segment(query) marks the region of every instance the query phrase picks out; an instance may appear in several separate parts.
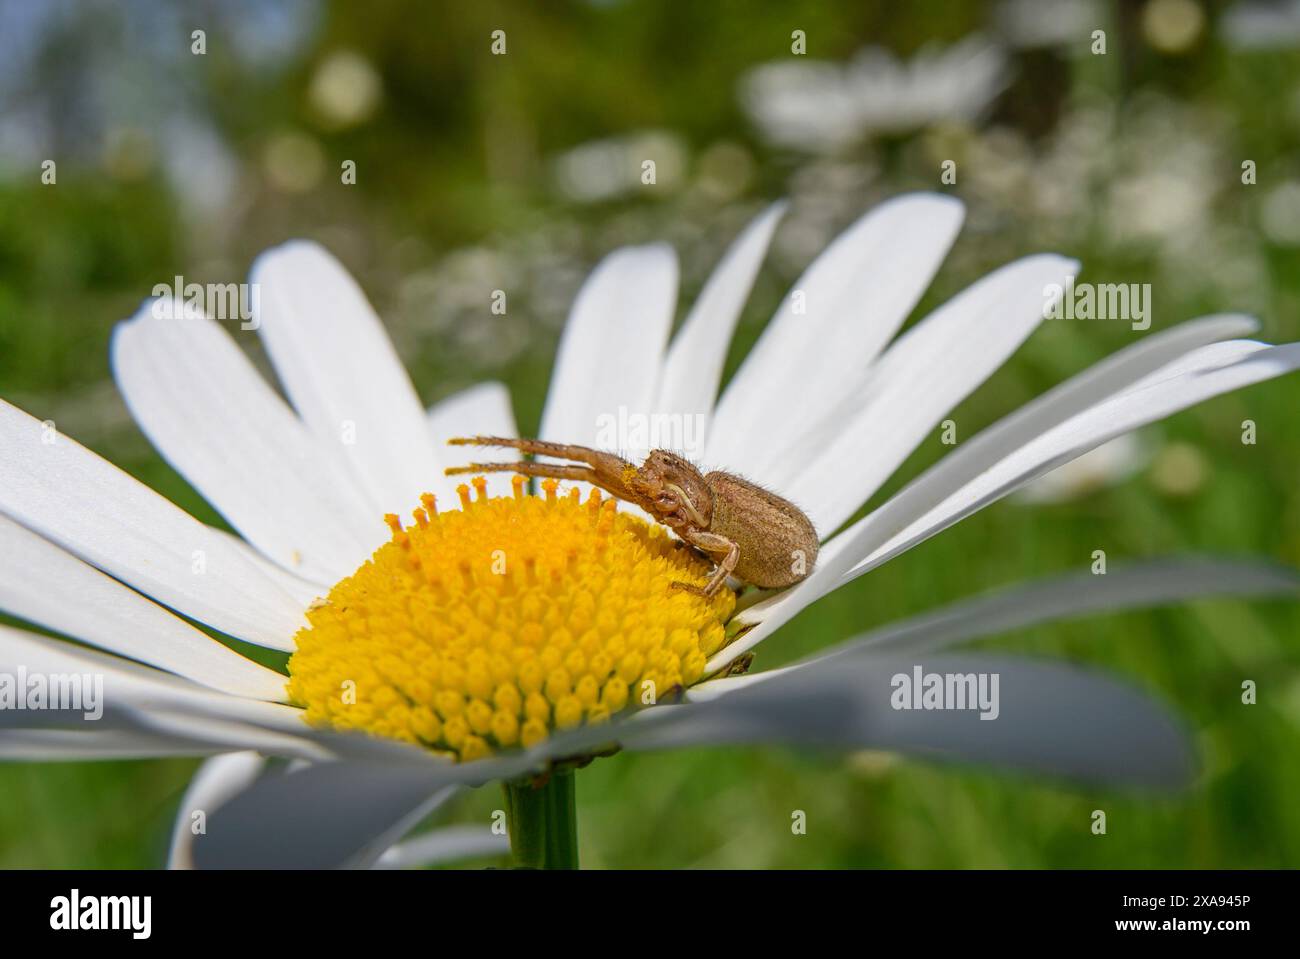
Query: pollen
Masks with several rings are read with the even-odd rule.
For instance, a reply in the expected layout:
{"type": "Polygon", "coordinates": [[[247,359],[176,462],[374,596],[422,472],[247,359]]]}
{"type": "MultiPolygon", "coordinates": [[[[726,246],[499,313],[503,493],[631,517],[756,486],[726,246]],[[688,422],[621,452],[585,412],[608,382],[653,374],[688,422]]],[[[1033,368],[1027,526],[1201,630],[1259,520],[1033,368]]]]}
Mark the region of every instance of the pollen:
{"type": "Polygon", "coordinates": [[[561,496],[556,480],[544,480],[541,496],[527,494],[524,477],[514,476],[513,496],[489,497],[482,476],[459,488],[460,509],[440,512],[433,496],[425,494],[408,527],[390,513],[391,539],[308,611],[289,664],[289,695],[312,725],[407,741],[463,761],[535,745],[559,730],[604,722],[621,713],[667,701],[703,677],[706,660],[725,644],[725,626],[734,608],[735,595],[725,588],[710,599],[672,586],[675,581],[703,587],[712,565],[658,527],[618,510],[595,490],[585,502],[576,487],[561,496]]]}

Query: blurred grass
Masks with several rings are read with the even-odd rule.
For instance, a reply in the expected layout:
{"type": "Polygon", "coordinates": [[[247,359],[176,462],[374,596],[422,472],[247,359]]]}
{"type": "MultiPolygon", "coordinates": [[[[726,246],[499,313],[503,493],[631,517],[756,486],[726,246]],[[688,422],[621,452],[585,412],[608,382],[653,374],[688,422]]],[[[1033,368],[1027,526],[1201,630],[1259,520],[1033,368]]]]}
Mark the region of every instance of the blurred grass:
{"type": "MultiPolygon", "coordinates": [[[[184,217],[157,171],[126,181],[104,174],[91,154],[61,162],[58,188],[0,179],[0,394],[62,427],[208,523],[221,520],[142,440],[106,383],[108,335],[155,284],[181,272],[197,280],[234,280],[260,248],[296,235],[323,236],[355,272],[407,352],[415,384],[428,402],[484,376],[508,381],[525,435],[539,422],[557,330],[533,320],[526,349],[504,360],[414,328],[397,290],[407,260],[421,268],[462,244],[494,248],[530,226],[557,220],[577,226],[579,254],[588,264],[608,249],[611,224],[638,237],[666,235],[677,216],[710,217],[684,200],[638,198],[577,208],[556,197],[546,158],[581,141],[652,126],[675,130],[695,151],[717,141],[742,143],[758,160],[744,202],[784,195],[798,163],[757,144],[734,100],[734,80],[747,66],[785,54],[791,28],[807,29],[815,56],[842,58],[867,41],[909,52],[928,39],[956,40],[988,18],[981,4],[627,3],[556,3],[544,13],[521,4],[329,6],[305,53],[269,72],[241,71],[218,41],[199,71],[205,102],[241,160],[252,203],[228,212],[217,240],[184,217]],[[384,105],[371,123],[340,133],[313,129],[303,92],[319,56],[342,45],[363,52],[383,75],[384,105]],[[258,166],[267,137],[284,128],[309,129],[328,156],[358,159],[358,186],[341,190],[329,175],[305,195],[268,188],[258,166]],[[496,26],[508,29],[512,51],[504,63],[482,54],[496,26]]],[[[1294,867],[1300,864],[1300,749],[1300,611],[1294,603],[1196,602],[1174,609],[1095,618],[994,637],[981,645],[1084,663],[1119,674],[1173,705],[1194,733],[1205,766],[1195,787],[1180,796],[1144,796],[874,756],[852,757],[777,749],[701,750],[600,760],[579,775],[583,862],[608,867],[1294,867]],[[1258,682],[1259,705],[1240,704],[1242,680],[1258,682]],[[1107,811],[1108,835],[1091,835],[1092,810],[1107,811]],[[792,811],[807,812],[807,836],[791,835],[792,811]]],[[[1186,551],[1257,554],[1300,566],[1300,433],[1295,424],[1300,388],[1295,377],[1218,399],[1162,424],[1158,437],[1193,444],[1209,461],[1209,478],[1191,497],[1163,495],[1144,475],[1070,503],[1049,506],[995,505],[818,603],[760,649],[759,666],[776,665],[888,621],[993,587],[1084,566],[1099,548],[1111,562],[1186,551]],[[1240,422],[1257,421],[1258,445],[1241,445],[1240,422]]],[[[196,763],[178,761],[0,765],[0,867],[148,867],[162,862],[173,810],[196,763]]],[[[1275,92],[1297,74],[1295,53],[1241,58],[1210,39],[1179,59],[1128,49],[1125,63],[1048,64],[1064,98],[1049,106],[1068,114],[1081,85],[1108,91],[1118,108],[1139,86],[1228,113],[1233,121],[1228,155],[1255,158],[1262,169],[1295,176],[1297,124],[1274,118],[1275,92]]],[[[954,412],[960,439],[1133,338],[1125,325],[1047,323],[1006,367],[954,412]]],[[[1011,219],[958,187],[973,213],[994,212],[997,230],[964,234],[917,316],[1005,259],[1035,250],[1024,238],[1055,226],[1011,219]]],[[[1266,340],[1300,339],[1300,252],[1263,243],[1269,286],[1259,291],[1266,340]]],[[[1092,278],[1144,281],[1156,266],[1148,253],[1115,247],[1100,217],[1077,254],[1092,278]]],[[[904,188],[936,188],[930,168],[905,143],[847,217],[904,188]]],[[[1161,285],[1156,327],[1234,305],[1207,283],[1161,285]]],[[[769,264],[747,309],[727,367],[733,372],[793,275],[769,264]]],[[[440,819],[487,822],[501,799],[493,787],[463,796],[440,819]]],[[[935,435],[876,497],[876,503],[946,451],[935,435]]],[[[1256,196],[1236,191],[1223,214],[1254,230],[1256,196]]],[[[1034,77],[1023,77],[1003,100],[1015,125],[1017,104],[1036,105],[1034,77]]],[[[702,265],[686,260],[683,311],[700,285],[702,265]]],[[[1213,278],[1217,264],[1204,261],[1194,272],[1213,278]]]]}

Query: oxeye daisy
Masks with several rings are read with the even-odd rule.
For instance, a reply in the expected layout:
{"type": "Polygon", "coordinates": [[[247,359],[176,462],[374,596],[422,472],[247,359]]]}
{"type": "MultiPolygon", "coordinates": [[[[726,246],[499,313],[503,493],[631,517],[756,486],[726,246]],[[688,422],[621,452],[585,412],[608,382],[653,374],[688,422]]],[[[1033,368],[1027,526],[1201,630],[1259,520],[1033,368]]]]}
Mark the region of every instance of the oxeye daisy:
{"type": "Polygon", "coordinates": [[[0,610],[77,642],[0,626],[0,673],[45,688],[44,708],[0,709],[0,755],[18,759],[254,753],[293,761],[285,775],[252,776],[246,766],[218,766],[206,831],[182,841],[187,863],[206,865],[363,865],[376,863],[447,787],[505,782],[514,857],[525,866],[574,864],[574,769],[617,750],[762,741],[883,749],[1148,786],[1185,781],[1192,759],[1175,722],[1139,693],[1080,669],[1008,656],[946,655],[942,647],[1030,623],[1199,595],[1294,593],[1294,572],[1259,564],[1180,560],[1049,580],[966,601],[860,636],[828,654],[774,671],[753,669],[755,648],[813,601],[1097,445],[1205,399],[1300,366],[1300,343],[1275,347],[1244,338],[1255,324],[1241,316],[1211,316],[1147,336],[972,437],[856,523],[849,520],[957,403],[989,376],[1040,323],[1079,264],[1056,254],[1022,258],[985,277],[896,337],[959,231],[963,207],[946,196],[908,195],[877,206],[842,234],[797,282],[738,372],[719,394],[726,348],[783,207],[768,209],[736,238],[675,335],[676,258],[661,244],[615,251],[599,265],[578,295],[563,337],[538,435],[541,440],[643,457],[654,434],[607,428],[670,417],[698,424],[674,454],[745,477],[800,509],[822,542],[788,589],[706,588],[720,559],[677,540],[653,514],[604,494],[580,471],[534,484],[503,472],[448,478],[465,460],[454,436],[518,437],[507,393],[496,383],[473,388],[425,412],[375,313],[345,270],[320,246],[299,241],[267,252],[254,266],[255,326],[289,401],[281,399],[222,327],[181,303],[149,302],[114,334],[112,368],[132,414],[162,455],[214,506],[238,535],[199,522],[35,415],[0,404],[0,610]],[[987,677],[997,692],[984,710],[922,708],[931,677],[987,677]],[[95,717],[50,694],[52,676],[103,682],[95,717]],[[288,653],[283,672],[260,665],[210,633],[288,653]]]}
{"type": "Polygon", "coordinates": [[[803,152],[834,153],[871,136],[902,134],[942,122],[970,123],[975,120],[1006,87],[1011,75],[1004,52],[980,35],[972,35],[948,48],[930,44],[904,62],[884,47],[865,47],[844,64],[801,57],[770,62],[751,69],[740,81],[740,101],[765,139],[774,145],[803,152]]]}

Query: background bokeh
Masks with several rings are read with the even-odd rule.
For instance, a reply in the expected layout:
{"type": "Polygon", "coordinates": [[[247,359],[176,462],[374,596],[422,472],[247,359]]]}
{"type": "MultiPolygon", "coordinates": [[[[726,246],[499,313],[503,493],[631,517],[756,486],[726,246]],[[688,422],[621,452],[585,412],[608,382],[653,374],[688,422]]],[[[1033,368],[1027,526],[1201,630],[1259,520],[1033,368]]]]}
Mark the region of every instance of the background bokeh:
{"type": "MultiPolygon", "coordinates": [[[[359,276],[429,403],[487,377],[508,382],[523,435],[536,430],[558,331],[584,273],[616,244],[666,238],[682,258],[684,309],[739,226],[776,197],[793,201],[744,316],[728,369],[733,370],[799,271],[837,231],[877,201],[908,189],[945,189],[968,203],[967,226],[917,316],[1003,261],[1048,248],[1082,258],[1085,281],[1152,283],[1155,330],[1211,311],[1253,311],[1271,342],[1300,338],[1300,6],[1188,1],[950,3],[640,0],[526,2],[83,2],[0,0],[0,394],[90,446],[209,523],[222,520],[158,457],[131,422],[111,380],[106,351],[111,330],[159,283],[239,281],[259,250],[297,235],[319,238],[359,276]],[[508,315],[489,312],[495,288],[509,290],[508,315]],[[490,33],[506,30],[507,55],[490,55],[490,33]],[[791,55],[791,31],[806,32],[807,57],[791,55]],[[657,183],[640,183],[642,160],[656,160],[657,183]],[[206,55],[191,54],[192,30],[206,30],[206,55]],[[944,160],[957,162],[957,184],[939,183],[944,160]],[[57,184],[40,183],[45,159],[57,161],[57,184]],[[356,185],[340,182],[343,161],[356,161],[356,185]],[[1258,183],[1242,184],[1242,162],[1254,161],[1258,183]],[[1106,55],[1091,52],[1096,29],[1106,30],[1106,55]]],[[[1172,798],[1093,789],[871,754],[848,756],[770,749],[707,750],[600,760],[578,777],[583,864],[596,867],[1268,867],[1300,865],[1300,610],[1296,604],[1213,601],[1026,630],[982,644],[1097,665],[1129,678],[1184,715],[1205,769],[1193,789],[1172,798]],[[1107,810],[1109,835],[1091,835],[1090,812],[1107,810]],[[1258,682],[1259,704],[1240,704],[1242,679],[1258,682]],[[808,835],[791,835],[793,809],[808,812],[808,835]]],[[[1003,501],[817,604],[760,649],[760,663],[773,666],[875,625],[996,586],[1085,566],[1096,548],[1111,561],[1189,551],[1258,554],[1300,566],[1300,379],[1291,376],[1180,414],[1035,502],[1003,501]],[[1241,443],[1242,420],[1257,422],[1257,444],[1241,443]]],[[[175,808],[194,761],[0,765],[0,867],[131,867],[160,865],[175,808]]],[[[1141,334],[1123,323],[1051,321],[953,416],[963,437],[1141,334]]],[[[438,820],[486,822],[501,797],[490,788],[460,798],[438,820]]],[[[936,433],[874,501],[944,453],[936,433]]],[[[234,334],[261,364],[256,334],[234,334]]]]}

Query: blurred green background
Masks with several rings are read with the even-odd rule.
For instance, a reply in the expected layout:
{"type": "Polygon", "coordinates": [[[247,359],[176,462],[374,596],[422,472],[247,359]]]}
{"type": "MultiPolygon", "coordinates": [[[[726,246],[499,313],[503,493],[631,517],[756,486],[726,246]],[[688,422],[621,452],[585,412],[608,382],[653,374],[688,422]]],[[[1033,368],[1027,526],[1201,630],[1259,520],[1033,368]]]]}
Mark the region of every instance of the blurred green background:
{"type": "MultiPolygon", "coordinates": [[[[968,203],[967,225],[917,316],[1008,259],[1048,248],[1082,258],[1085,280],[1153,284],[1154,330],[1222,309],[1254,312],[1272,343],[1300,338],[1300,7],[1193,2],[807,3],[794,0],[557,0],[553,2],[0,2],[0,394],[87,444],[209,523],[222,522],[136,431],[113,387],[106,358],[110,332],[158,283],[238,281],[260,249],[298,235],[320,238],[357,276],[386,322],[427,403],[488,377],[508,382],[523,435],[536,431],[559,327],[587,269],[617,244],[667,238],[682,257],[684,311],[740,225],[776,197],[793,201],[744,316],[727,370],[734,370],[792,280],[836,232],[879,200],[909,189],[944,189],[968,203]],[[489,313],[492,289],[511,291],[508,316],[489,313]],[[492,30],[506,31],[507,55],[490,54],[492,30]],[[657,183],[639,182],[644,158],[656,159],[657,183]],[[791,55],[794,30],[806,33],[807,57],[791,55]],[[57,161],[57,184],[40,182],[45,159],[57,161]],[[191,54],[192,30],[205,30],[206,54],[191,54]],[[939,182],[946,159],[956,161],[957,184],[939,182]],[[786,72],[812,59],[830,64],[809,74],[786,72]],[[340,182],[345,160],[356,161],[356,184],[340,182]],[[1105,30],[1106,54],[1093,53],[1093,30],[1105,30]],[[1242,184],[1242,162],[1253,162],[1258,182],[1242,184]]],[[[1026,630],[983,644],[1097,665],[1136,682],[1183,714],[1202,752],[1203,774],[1191,791],[1172,797],[1099,790],[871,754],[846,756],[773,749],[706,750],[600,760],[578,777],[583,864],[595,867],[1271,867],[1300,865],[1300,611],[1295,604],[1211,602],[1026,630]],[[1107,811],[1108,835],[1091,835],[1091,811],[1107,811]],[[1241,705],[1242,680],[1258,683],[1259,704],[1241,705]],[[808,835],[791,835],[793,809],[807,811],[808,835]]],[[[1084,567],[1097,548],[1112,562],[1189,551],[1259,555],[1300,566],[1300,377],[1219,398],[1145,432],[1120,463],[1065,482],[1047,502],[1003,501],[818,603],[760,649],[759,665],[775,665],[887,621],[1004,584],[1084,567]],[[1240,442],[1244,419],[1257,422],[1257,444],[1240,442]]],[[[0,867],[147,867],[161,864],[175,807],[196,763],[181,761],[0,765],[0,867]]],[[[1046,322],[1012,361],[952,414],[962,438],[1139,335],[1125,323],[1046,322]]],[[[437,820],[487,823],[501,796],[489,788],[459,798],[437,820]]],[[[873,501],[878,502],[945,452],[936,433],[873,501]]],[[[235,334],[264,367],[254,333],[235,334]]]]}

